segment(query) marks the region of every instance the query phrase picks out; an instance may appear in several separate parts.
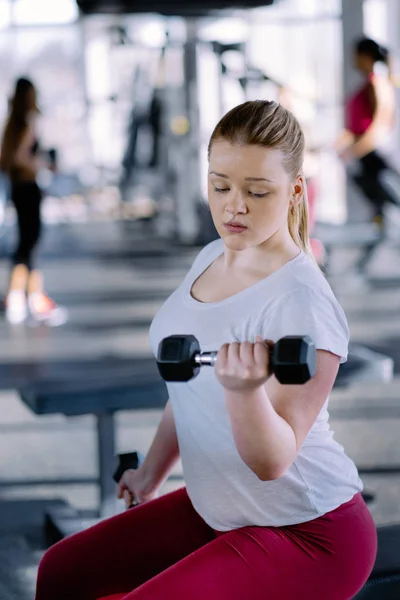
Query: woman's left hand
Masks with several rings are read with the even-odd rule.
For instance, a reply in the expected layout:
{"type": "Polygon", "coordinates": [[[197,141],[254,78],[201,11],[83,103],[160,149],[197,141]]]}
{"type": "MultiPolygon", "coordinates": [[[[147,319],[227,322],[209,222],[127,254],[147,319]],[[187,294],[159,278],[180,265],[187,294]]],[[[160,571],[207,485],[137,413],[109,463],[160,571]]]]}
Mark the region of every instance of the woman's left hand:
{"type": "Polygon", "coordinates": [[[231,391],[247,391],[259,388],[267,381],[270,376],[270,354],[268,344],[261,339],[258,335],[255,343],[248,342],[224,344],[219,350],[216,363],[214,368],[218,379],[224,388],[231,391]]]}
{"type": "Polygon", "coordinates": [[[349,147],[344,150],[340,152],[338,156],[339,156],[340,160],[346,165],[350,164],[351,163],[355,160],[355,157],[351,147],[349,147]]]}

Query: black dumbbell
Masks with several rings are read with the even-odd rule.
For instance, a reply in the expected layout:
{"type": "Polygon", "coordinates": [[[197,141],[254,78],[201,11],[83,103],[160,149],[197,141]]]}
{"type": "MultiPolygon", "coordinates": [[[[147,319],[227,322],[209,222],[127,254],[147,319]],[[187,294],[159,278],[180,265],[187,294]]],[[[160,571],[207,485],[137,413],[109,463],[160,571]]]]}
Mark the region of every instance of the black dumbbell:
{"type": "Polygon", "coordinates": [[[143,462],[145,458],[138,452],[134,452],[130,453],[122,453],[117,456],[118,460],[118,465],[113,475],[113,479],[118,484],[124,472],[129,469],[138,469],[143,462]]]}
{"type": "MultiPolygon", "coordinates": [[[[122,453],[117,456],[119,462],[117,468],[113,475],[113,480],[118,484],[124,472],[129,469],[138,469],[145,459],[139,452],[133,452],[131,453],[122,453]]],[[[134,501],[128,508],[132,508],[138,505],[138,501],[134,501]]]]}
{"type": "MultiPolygon", "coordinates": [[[[198,340],[192,335],[173,335],[162,340],[158,349],[157,363],[160,374],[165,381],[188,381],[199,374],[201,366],[214,366],[218,352],[201,352],[198,340]]],[[[303,384],[313,377],[316,371],[316,348],[310,336],[285,336],[273,345],[270,358],[270,370],[281,384],[303,384]]]]}

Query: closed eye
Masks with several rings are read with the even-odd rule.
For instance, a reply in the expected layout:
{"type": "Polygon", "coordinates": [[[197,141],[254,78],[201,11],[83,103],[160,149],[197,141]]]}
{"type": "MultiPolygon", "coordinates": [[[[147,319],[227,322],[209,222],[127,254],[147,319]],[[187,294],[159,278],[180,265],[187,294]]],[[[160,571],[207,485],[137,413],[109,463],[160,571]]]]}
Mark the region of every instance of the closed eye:
{"type": "Polygon", "coordinates": [[[261,198],[265,197],[270,193],[268,192],[258,194],[257,193],[249,192],[250,195],[257,198],[261,198]]]}
{"type": "MultiPolygon", "coordinates": [[[[249,195],[253,197],[260,198],[266,197],[269,193],[270,192],[261,193],[257,194],[249,191],[249,195]]],[[[228,192],[231,190],[228,188],[219,188],[215,186],[213,186],[214,191],[218,193],[223,193],[228,192]]]]}

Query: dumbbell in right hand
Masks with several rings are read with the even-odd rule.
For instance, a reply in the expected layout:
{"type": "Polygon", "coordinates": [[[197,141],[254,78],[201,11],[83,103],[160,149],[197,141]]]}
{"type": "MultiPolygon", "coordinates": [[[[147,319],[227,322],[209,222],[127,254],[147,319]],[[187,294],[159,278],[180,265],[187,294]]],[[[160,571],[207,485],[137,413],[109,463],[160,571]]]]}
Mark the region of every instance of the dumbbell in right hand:
{"type": "MultiPolygon", "coordinates": [[[[165,381],[188,381],[199,374],[201,366],[214,366],[217,359],[218,351],[202,352],[198,341],[193,335],[173,335],[162,340],[158,347],[157,365],[160,373],[165,381]]],[[[273,345],[270,356],[270,370],[281,384],[304,384],[316,374],[316,348],[310,336],[285,336],[273,345]]]]}

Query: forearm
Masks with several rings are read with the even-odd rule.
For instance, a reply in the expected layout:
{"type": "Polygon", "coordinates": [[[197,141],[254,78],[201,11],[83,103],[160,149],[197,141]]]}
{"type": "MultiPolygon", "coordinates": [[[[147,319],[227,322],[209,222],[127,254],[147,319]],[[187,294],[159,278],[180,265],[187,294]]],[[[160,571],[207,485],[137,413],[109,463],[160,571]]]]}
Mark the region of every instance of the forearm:
{"type": "Polygon", "coordinates": [[[341,152],[342,152],[348,148],[354,143],[355,137],[349,130],[345,129],[339,134],[339,135],[335,142],[334,146],[336,151],[340,153],[341,152]]]}
{"type": "Polygon", "coordinates": [[[170,401],[169,399],[164,410],[163,415],[150,449],[142,466],[142,468],[148,478],[153,484],[155,488],[162,483],[167,477],[179,457],[179,450],[177,437],[174,418],[170,401]]]}
{"type": "Polygon", "coordinates": [[[374,151],[379,144],[384,138],[387,132],[387,128],[382,125],[378,123],[373,123],[360,138],[351,145],[351,152],[355,159],[359,159],[373,151],[374,151]]]}
{"type": "Polygon", "coordinates": [[[376,147],[377,143],[376,137],[373,133],[369,132],[362,136],[359,140],[352,145],[351,150],[352,154],[354,158],[359,159],[373,151],[376,147]]]}
{"type": "Polygon", "coordinates": [[[241,392],[225,391],[225,398],[230,418],[235,443],[239,454],[248,467],[262,480],[268,480],[277,479],[286,471],[295,460],[297,453],[296,437],[292,428],[283,418],[279,416],[273,407],[264,386],[253,391],[241,392]]]}
{"type": "Polygon", "coordinates": [[[36,175],[43,166],[43,162],[39,158],[31,156],[33,157],[29,157],[19,158],[14,161],[14,166],[18,168],[36,175]]]}

